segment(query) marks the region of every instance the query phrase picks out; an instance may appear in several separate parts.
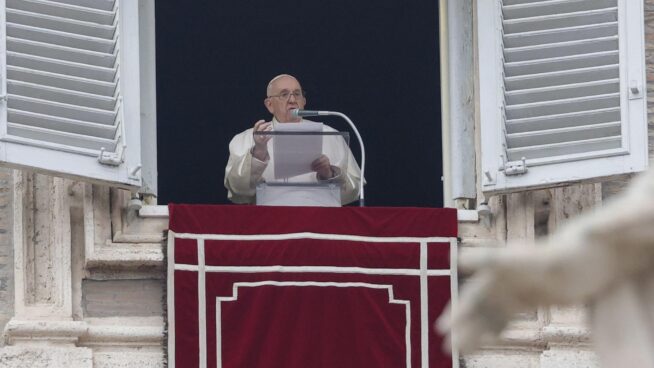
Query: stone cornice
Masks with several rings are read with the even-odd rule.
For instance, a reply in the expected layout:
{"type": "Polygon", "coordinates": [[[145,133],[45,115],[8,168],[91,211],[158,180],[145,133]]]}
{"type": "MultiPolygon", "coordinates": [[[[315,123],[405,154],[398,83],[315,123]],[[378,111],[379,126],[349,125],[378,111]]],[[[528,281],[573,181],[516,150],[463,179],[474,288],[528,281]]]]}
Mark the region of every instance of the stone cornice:
{"type": "Polygon", "coordinates": [[[161,346],[164,340],[164,331],[163,322],[157,325],[134,325],[124,320],[121,325],[95,324],[82,321],[21,320],[13,319],[6,325],[4,333],[10,345],[22,342],[28,342],[35,343],[41,341],[50,343],[73,344],[80,346],[117,346],[161,346]]]}

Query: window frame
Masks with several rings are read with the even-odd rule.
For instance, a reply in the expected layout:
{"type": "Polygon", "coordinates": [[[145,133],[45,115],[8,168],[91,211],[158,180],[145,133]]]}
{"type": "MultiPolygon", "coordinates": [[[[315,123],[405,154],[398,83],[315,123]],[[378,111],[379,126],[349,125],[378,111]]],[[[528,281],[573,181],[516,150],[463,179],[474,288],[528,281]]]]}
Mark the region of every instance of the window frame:
{"type": "MultiPolygon", "coordinates": [[[[114,166],[99,163],[98,157],[82,154],[61,144],[54,148],[49,148],[44,145],[27,145],[7,138],[7,100],[0,101],[0,163],[5,166],[87,181],[155,195],[157,191],[156,156],[156,90],[154,60],[154,0],[135,1],[129,0],[117,0],[119,23],[116,31],[119,41],[119,55],[120,71],[118,85],[120,92],[118,98],[120,119],[124,129],[124,143],[126,147],[122,161],[114,166]],[[142,65],[145,61],[153,65],[142,65]]],[[[6,76],[7,68],[6,32],[2,33],[0,40],[0,72],[6,76]]],[[[6,1],[0,0],[0,25],[6,27],[6,1]]],[[[0,96],[7,96],[7,79],[3,77],[0,86],[0,96]]]]}
{"type": "Polygon", "coordinates": [[[597,154],[575,155],[563,156],[546,164],[541,164],[536,160],[527,160],[527,173],[519,175],[506,175],[501,169],[504,163],[501,157],[504,151],[502,140],[504,124],[502,111],[503,103],[502,89],[497,87],[503,85],[501,60],[502,44],[500,37],[502,26],[501,1],[477,0],[477,14],[486,14],[477,17],[478,37],[477,48],[478,58],[480,130],[481,184],[482,191],[490,194],[541,188],[584,181],[599,180],[623,174],[641,171],[647,167],[647,109],[644,45],[644,12],[643,3],[624,0],[618,0],[619,29],[622,132],[623,147],[614,151],[605,151],[597,154]],[[635,97],[628,94],[631,81],[640,86],[640,95],[635,97]]]}

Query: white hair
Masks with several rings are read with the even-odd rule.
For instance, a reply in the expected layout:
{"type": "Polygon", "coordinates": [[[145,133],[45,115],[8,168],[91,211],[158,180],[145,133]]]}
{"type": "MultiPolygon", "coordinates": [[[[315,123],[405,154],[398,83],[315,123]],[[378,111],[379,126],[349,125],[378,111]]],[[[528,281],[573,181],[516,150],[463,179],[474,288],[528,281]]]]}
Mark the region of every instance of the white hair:
{"type": "Polygon", "coordinates": [[[272,90],[273,83],[280,79],[285,77],[289,77],[295,79],[297,82],[297,78],[289,74],[280,74],[271,79],[267,86],[266,92],[266,96],[271,96],[272,90]]]}

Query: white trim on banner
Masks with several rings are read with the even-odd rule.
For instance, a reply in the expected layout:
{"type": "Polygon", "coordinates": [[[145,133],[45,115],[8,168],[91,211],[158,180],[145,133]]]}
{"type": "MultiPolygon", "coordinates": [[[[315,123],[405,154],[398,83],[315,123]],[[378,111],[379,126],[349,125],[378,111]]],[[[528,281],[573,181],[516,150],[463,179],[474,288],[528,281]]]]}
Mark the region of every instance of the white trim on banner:
{"type": "MultiPolygon", "coordinates": [[[[335,266],[284,266],[280,265],[268,266],[205,266],[204,271],[210,273],[258,273],[267,272],[290,273],[334,273],[343,274],[352,273],[357,274],[380,275],[422,276],[422,269],[400,269],[378,268],[347,267],[335,266]]],[[[450,269],[432,270],[425,270],[427,276],[450,276],[450,269]]],[[[175,270],[184,271],[198,271],[198,266],[185,264],[175,264],[175,270]]]]}
{"type": "Polygon", "coordinates": [[[256,282],[238,282],[233,284],[233,291],[232,296],[226,297],[216,297],[216,341],[217,367],[222,368],[222,332],[220,329],[221,317],[221,302],[228,302],[238,300],[238,287],[245,287],[275,286],[284,287],[288,286],[305,287],[327,287],[350,288],[358,288],[387,289],[390,304],[400,304],[405,306],[405,314],[406,318],[405,325],[406,367],[411,368],[411,341],[410,332],[411,328],[410,301],[408,300],[395,299],[393,291],[393,285],[375,284],[356,282],[326,282],[304,281],[279,281],[267,280],[256,282]]]}
{"type": "Polygon", "coordinates": [[[207,368],[207,357],[206,334],[206,323],[202,322],[206,320],[206,287],[205,272],[204,268],[205,264],[205,254],[204,239],[198,239],[197,243],[198,265],[198,309],[199,343],[199,364],[200,368],[207,368]]]}
{"type": "MultiPolygon", "coordinates": [[[[450,282],[450,292],[451,308],[453,312],[457,309],[458,293],[458,241],[455,237],[450,240],[450,269],[451,273],[450,282]]],[[[459,352],[456,347],[452,347],[451,355],[452,357],[452,368],[459,368],[459,352]]],[[[455,335],[455,331],[453,329],[451,332],[451,338],[456,341],[453,335],[455,335]]],[[[454,316],[454,313],[450,314],[454,316]]]]}
{"type": "Polygon", "coordinates": [[[174,279],[175,262],[174,251],[174,245],[175,235],[174,231],[170,230],[168,232],[167,249],[167,302],[168,342],[168,368],[175,368],[175,326],[174,279]]]}
{"type": "Polygon", "coordinates": [[[257,240],[290,240],[305,239],[328,240],[349,241],[375,243],[418,243],[422,242],[433,243],[449,243],[450,237],[376,237],[352,235],[315,233],[307,232],[302,233],[272,234],[240,235],[224,234],[202,234],[180,233],[176,234],[176,238],[185,239],[224,240],[256,241],[257,240]]]}
{"type": "Polygon", "coordinates": [[[428,275],[427,271],[428,265],[428,243],[422,241],[420,244],[420,312],[421,324],[420,322],[421,330],[421,360],[423,368],[429,368],[429,326],[428,311],[429,307],[428,303],[429,299],[428,288],[428,275]]]}
{"type": "MultiPolygon", "coordinates": [[[[207,368],[206,324],[199,321],[206,321],[206,273],[262,273],[266,272],[287,273],[319,273],[418,276],[420,280],[420,318],[421,354],[422,368],[429,368],[429,338],[431,329],[429,325],[429,276],[450,276],[450,288],[452,309],[456,308],[458,293],[457,262],[457,239],[450,237],[375,237],[333,234],[305,233],[254,235],[228,235],[176,233],[169,229],[167,248],[167,263],[168,278],[167,282],[168,322],[168,367],[175,368],[175,316],[174,291],[175,283],[174,274],[176,270],[198,272],[198,303],[200,368],[207,368]],[[323,266],[284,266],[280,265],[264,266],[206,266],[205,257],[205,240],[261,241],[308,239],[380,243],[413,243],[420,246],[420,261],[418,269],[407,269],[323,266]],[[175,239],[197,239],[198,265],[175,264],[175,239]],[[450,246],[450,269],[428,269],[429,244],[438,243],[450,246]]],[[[216,335],[218,367],[221,367],[221,356],[220,305],[221,301],[234,301],[238,296],[238,287],[277,286],[364,287],[389,290],[389,303],[405,304],[407,322],[405,334],[407,347],[407,367],[411,367],[410,312],[410,300],[396,300],[393,295],[392,285],[351,282],[342,283],[333,282],[296,281],[292,282],[275,281],[233,283],[233,297],[216,297],[216,335]]],[[[452,350],[452,368],[459,368],[459,352],[452,350]]]]}

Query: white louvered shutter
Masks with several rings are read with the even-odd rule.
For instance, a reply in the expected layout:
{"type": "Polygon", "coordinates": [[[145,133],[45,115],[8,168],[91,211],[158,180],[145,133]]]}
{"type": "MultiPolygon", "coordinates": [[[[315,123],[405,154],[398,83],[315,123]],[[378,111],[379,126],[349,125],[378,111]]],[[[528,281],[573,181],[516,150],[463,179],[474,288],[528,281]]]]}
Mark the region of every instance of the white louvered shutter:
{"type": "Polygon", "coordinates": [[[548,186],[644,170],[647,164],[647,130],[645,88],[643,0],[478,0],[479,59],[482,167],[482,187],[484,191],[496,192],[548,186]]]}
{"type": "Polygon", "coordinates": [[[4,50],[0,52],[4,72],[2,76],[2,94],[7,97],[1,102],[0,159],[3,163],[13,166],[30,168],[66,176],[80,177],[130,188],[141,187],[140,164],[140,127],[138,2],[133,0],[4,0],[3,24],[4,28],[4,50]]]}

